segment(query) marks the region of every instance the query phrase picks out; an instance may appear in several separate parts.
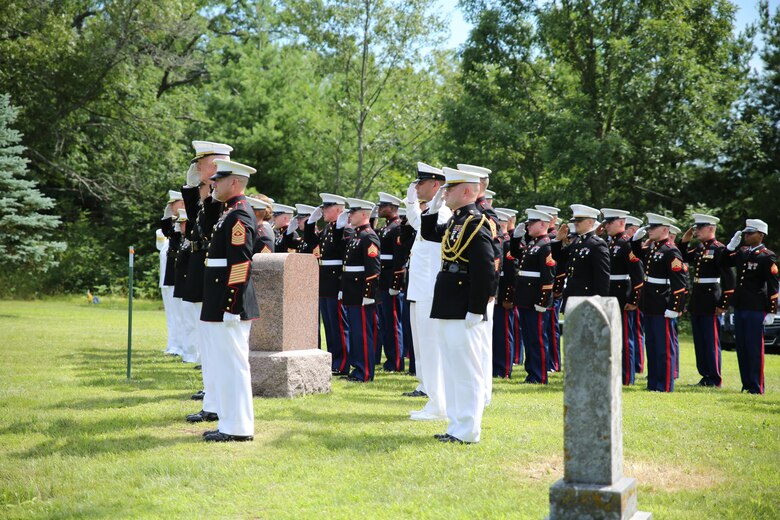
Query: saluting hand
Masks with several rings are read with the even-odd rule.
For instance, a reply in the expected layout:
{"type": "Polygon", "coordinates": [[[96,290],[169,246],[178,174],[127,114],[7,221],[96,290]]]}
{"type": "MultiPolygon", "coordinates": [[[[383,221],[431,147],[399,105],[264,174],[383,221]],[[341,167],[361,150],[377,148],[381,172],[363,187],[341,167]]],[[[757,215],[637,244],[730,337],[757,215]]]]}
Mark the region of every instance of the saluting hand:
{"type": "Polygon", "coordinates": [[[187,186],[192,187],[198,187],[201,181],[200,174],[197,169],[197,163],[191,163],[189,168],[186,174],[186,182],[187,186]]]}
{"type": "Polygon", "coordinates": [[[322,211],[321,206],[318,206],[312,213],[308,219],[307,220],[307,224],[311,224],[315,223],[321,219],[323,214],[322,211]]]}
{"type": "Polygon", "coordinates": [[[164,208],[164,213],[163,218],[172,218],[173,216],[173,212],[170,204],[166,204],[164,208]]]}
{"type": "Polygon", "coordinates": [[[441,187],[437,192],[429,204],[429,214],[438,213],[443,204],[443,197],[445,188],[441,187]]]}
{"type": "Polygon", "coordinates": [[[641,226],[643,227],[639,227],[632,237],[632,241],[634,241],[641,240],[647,233],[648,226],[641,226]]]}
{"type": "Polygon", "coordinates": [[[349,217],[349,212],[345,211],[343,211],[339,216],[336,222],[336,227],[337,229],[341,229],[345,227],[348,221],[349,217]]]}
{"type": "Polygon", "coordinates": [[[293,218],[288,225],[285,234],[290,235],[294,233],[299,227],[298,219],[297,218],[293,218]]]}
{"type": "Polygon", "coordinates": [[[405,201],[407,205],[412,204],[418,202],[418,197],[416,187],[416,183],[414,182],[409,185],[407,190],[406,197],[405,201]]]}
{"type": "Polygon", "coordinates": [[[733,251],[737,249],[741,242],[742,236],[742,232],[741,230],[736,232],[735,233],[730,241],[727,245],[726,247],[729,251],[733,251]]]}
{"type": "Polygon", "coordinates": [[[694,228],[696,227],[692,226],[687,230],[686,231],[681,238],[681,242],[685,243],[690,242],[693,236],[694,228]]]}
{"type": "Polygon", "coordinates": [[[522,238],[525,234],[526,230],[526,226],[525,222],[522,222],[518,223],[512,235],[516,238],[522,238]]]}

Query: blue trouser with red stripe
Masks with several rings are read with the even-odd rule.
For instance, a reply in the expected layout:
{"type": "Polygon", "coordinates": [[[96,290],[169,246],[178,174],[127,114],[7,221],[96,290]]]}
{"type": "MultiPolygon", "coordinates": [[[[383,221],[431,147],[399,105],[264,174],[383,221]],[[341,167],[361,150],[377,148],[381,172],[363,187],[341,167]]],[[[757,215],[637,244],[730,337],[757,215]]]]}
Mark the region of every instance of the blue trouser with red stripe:
{"type": "Polygon", "coordinates": [[[643,313],[638,309],[627,312],[634,317],[634,343],[635,349],[634,354],[635,374],[641,374],[644,370],[645,348],[644,322],[643,313]]]}
{"type": "Polygon", "coordinates": [[[402,302],[402,314],[403,346],[403,356],[409,358],[409,374],[416,374],[416,367],[414,353],[412,331],[411,333],[410,304],[406,298],[406,292],[401,292],[402,302]]]}
{"type": "Polygon", "coordinates": [[[514,364],[518,365],[524,362],[524,350],[520,324],[519,309],[515,306],[513,310],[514,314],[514,364]]]}
{"type": "Polygon", "coordinates": [[[636,349],[635,344],[635,333],[634,329],[636,325],[636,318],[633,311],[629,311],[623,310],[621,315],[622,319],[622,342],[621,346],[622,358],[622,383],[625,385],[633,385],[635,381],[635,360],[634,358],[636,349]]]}
{"type": "Polygon", "coordinates": [[[494,308],[493,319],[492,344],[493,354],[493,377],[509,378],[511,376],[514,357],[514,338],[515,320],[514,307],[507,310],[501,304],[496,304],[494,308]]]}
{"type": "Polygon", "coordinates": [[[559,317],[562,299],[554,299],[553,307],[549,312],[549,318],[547,327],[548,349],[549,355],[547,359],[547,370],[560,371],[561,367],[560,358],[560,341],[561,331],[559,317]]]}
{"type": "Polygon", "coordinates": [[[321,317],[324,325],[327,350],[332,354],[332,371],[345,373],[348,369],[349,353],[349,330],[343,306],[339,300],[335,297],[320,297],[319,304],[321,317]]]}
{"type": "Polygon", "coordinates": [[[679,322],[677,318],[671,319],[672,325],[674,331],[673,336],[673,344],[675,355],[675,372],[674,377],[675,379],[679,378],[680,353],[679,338],[678,340],[679,332],[679,322]]]}
{"type": "Polygon", "coordinates": [[[672,320],[661,315],[654,315],[644,314],[645,328],[647,376],[647,390],[666,392],[672,392],[674,388],[675,360],[674,341],[675,334],[672,320]]]}
{"type": "MultiPolygon", "coordinates": [[[[381,288],[378,293],[381,303],[377,308],[379,320],[379,333],[381,334],[386,360],[383,366],[384,370],[389,371],[403,371],[405,364],[403,354],[403,328],[401,317],[403,312],[401,295],[390,295],[389,291],[381,288]]],[[[377,362],[381,359],[377,356],[376,360],[377,362]]]]}
{"type": "Polygon", "coordinates": [[[735,310],[734,315],[736,350],[742,385],[742,389],[755,394],[764,394],[764,330],[763,323],[766,313],[761,311],[735,310]]]}
{"type": "Polygon", "coordinates": [[[721,317],[713,315],[691,315],[691,322],[697,369],[702,378],[702,382],[707,385],[720,387],[722,383],[721,371],[722,361],[720,338],[721,326],[721,317]]]}
{"type": "Polygon", "coordinates": [[[526,382],[547,384],[547,376],[548,338],[547,334],[551,311],[540,313],[532,309],[520,308],[519,313],[521,324],[521,333],[525,349],[525,369],[527,373],[526,382]]]}
{"type": "Polygon", "coordinates": [[[376,304],[362,306],[356,305],[345,306],[347,322],[349,327],[349,362],[353,369],[350,375],[363,381],[371,381],[374,377],[375,355],[376,309],[376,304]]]}

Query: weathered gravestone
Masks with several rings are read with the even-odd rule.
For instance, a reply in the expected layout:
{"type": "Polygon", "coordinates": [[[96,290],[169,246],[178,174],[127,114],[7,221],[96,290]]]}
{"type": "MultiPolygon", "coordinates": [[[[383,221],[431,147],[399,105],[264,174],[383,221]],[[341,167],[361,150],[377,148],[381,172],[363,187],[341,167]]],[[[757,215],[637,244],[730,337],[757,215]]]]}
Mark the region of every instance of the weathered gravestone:
{"type": "Polygon", "coordinates": [[[312,254],[255,254],[252,263],[252,278],[260,308],[260,319],[253,321],[249,342],[250,351],[249,356],[253,394],[264,397],[291,397],[306,394],[331,392],[331,354],[318,349],[319,320],[318,315],[318,262],[312,254]]]}
{"type": "Polygon", "coordinates": [[[622,327],[618,303],[615,298],[591,297],[572,297],[567,301],[564,332],[564,478],[550,487],[550,520],[577,519],[643,520],[652,518],[652,514],[637,511],[637,480],[623,476],[621,357],[620,352],[622,327]]]}

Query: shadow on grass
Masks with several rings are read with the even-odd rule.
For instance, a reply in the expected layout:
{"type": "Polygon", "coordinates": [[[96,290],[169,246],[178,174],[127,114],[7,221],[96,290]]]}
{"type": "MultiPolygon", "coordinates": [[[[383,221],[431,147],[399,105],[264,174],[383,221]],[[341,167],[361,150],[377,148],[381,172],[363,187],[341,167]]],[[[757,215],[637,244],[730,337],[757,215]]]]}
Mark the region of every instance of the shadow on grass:
{"type": "Polygon", "coordinates": [[[196,440],[191,436],[169,437],[144,434],[132,434],[135,429],[151,427],[166,427],[182,419],[176,414],[162,414],[145,417],[130,416],[126,415],[109,417],[95,421],[77,421],[73,419],[59,419],[51,422],[48,427],[42,430],[36,424],[28,422],[14,424],[0,431],[0,434],[22,434],[31,430],[38,434],[45,434],[47,439],[33,447],[10,456],[20,459],[34,459],[50,456],[54,454],[72,456],[94,457],[106,453],[121,453],[146,450],[196,440]],[[105,438],[116,432],[129,432],[121,437],[105,438]]]}
{"type": "Polygon", "coordinates": [[[150,404],[157,404],[161,402],[171,400],[182,401],[187,400],[189,394],[183,392],[164,395],[148,396],[123,396],[112,398],[102,398],[74,399],[62,401],[45,407],[43,409],[58,410],[64,409],[83,410],[119,409],[150,404]]]}
{"type": "Polygon", "coordinates": [[[380,453],[386,453],[395,451],[402,447],[409,446],[429,447],[442,444],[437,442],[430,435],[414,434],[362,433],[354,434],[343,432],[289,430],[283,435],[271,441],[269,445],[283,449],[304,449],[309,446],[316,445],[333,452],[380,453]]]}
{"type": "Polygon", "coordinates": [[[101,348],[92,347],[80,349],[72,354],[63,355],[58,357],[59,364],[72,366],[81,386],[112,388],[119,391],[125,390],[152,389],[191,389],[193,379],[200,380],[201,372],[193,370],[193,364],[181,362],[179,358],[165,355],[161,352],[139,351],[132,354],[131,380],[126,380],[126,351],[113,348],[101,348]]]}
{"type": "Polygon", "coordinates": [[[256,419],[258,423],[273,421],[279,421],[286,422],[290,421],[311,424],[342,424],[346,423],[368,425],[381,422],[408,422],[408,415],[389,412],[385,414],[354,412],[345,413],[341,411],[335,411],[331,413],[315,411],[302,407],[290,405],[278,410],[257,410],[256,419]]]}

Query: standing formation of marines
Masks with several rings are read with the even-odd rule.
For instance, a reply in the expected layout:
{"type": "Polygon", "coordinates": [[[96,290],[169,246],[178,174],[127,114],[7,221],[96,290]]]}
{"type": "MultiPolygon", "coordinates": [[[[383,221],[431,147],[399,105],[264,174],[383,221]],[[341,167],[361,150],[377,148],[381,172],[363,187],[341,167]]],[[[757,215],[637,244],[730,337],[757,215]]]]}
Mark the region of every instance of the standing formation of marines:
{"type": "Polygon", "coordinates": [[[186,417],[189,422],[218,421],[217,428],[203,434],[206,441],[252,440],[254,424],[248,360],[248,338],[251,320],[258,317],[258,306],[250,275],[252,255],[277,252],[313,254],[319,261],[319,307],[326,349],[332,354],[332,374],[360,384],[374,380],[375,367],[391,372],[411,371],[419,385],[403,395],[427,398],[426,405],[410,414],[412,420],[449,420],[446,432],[436,436],[442,442],[471,443],[480,441],[482,411],[492,400],[492,378],[510,378],[522,362],[526,383],[547,384],[549,373],[561,370],[559,313],[565,317],[567,299],[573,296],[613,296],[622,308],[622,383],[631,386],[647,366],[647,390],[671,392],[679,372],[678,318],[685,312],[690,313],[700,386],[722,386],[720,333],[723,313],[733,305],[738,358],[743,390],[763,394],[763,325],[772,323],[777,310],[778,272],[775,255],[762,244],[768,230],[765,222],[751,218],[726,246],[715,240],[716,216],[697,214],[677,246],[673,237],[681,232],[670,217],[647,212],[647,224],[619,209],[571,205],[571,220],[563,225],[556,207],[539,205],[525,210],[522,220],[514,209],[492,207],[488,168],[465,164],[439,169],[421,162],[404,199],[382,192],[377,202],[322,193],[320,206],[279,204],[264,195],[249,198],[243,193],[255,169],[230,160],[231,146],[194,140],[195,156],[180,192],[170,191],[158,236],[161,271],[160,282],[168,325],[168,352],[202,365],[203,389],[192,397],[203,401],[202,410],[186,417]]]}

